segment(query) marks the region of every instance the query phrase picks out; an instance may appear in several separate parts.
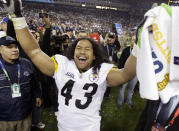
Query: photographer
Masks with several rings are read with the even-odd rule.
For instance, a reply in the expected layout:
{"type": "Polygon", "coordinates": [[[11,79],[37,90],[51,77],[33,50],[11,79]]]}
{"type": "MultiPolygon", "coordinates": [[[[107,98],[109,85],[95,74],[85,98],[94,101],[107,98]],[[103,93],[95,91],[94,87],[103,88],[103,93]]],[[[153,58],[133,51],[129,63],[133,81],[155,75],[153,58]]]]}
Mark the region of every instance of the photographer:
{"type": "MultiPolygon", "coordinates": [[[[106,53],[109,58],[110,62],[116,65],[117,67],[118,65],[118,60],[119,62],[118,53],[120,49],[120,44],[115,33],[111,32],[110,31],[107,35],[107,36],[104,41],[104,46],[106,53]]],[[[107,87],[107,89],[104,95],[105,98],[109,98],[110,92],[111,92],[111,88],[109,87],[107,87]]]]}
{"type": "Polygon", "coordinates": [[[60,36],[54,35],[56,36],[52,36],[51,41],[52,42],[53,54],[58,54],[56,53],[60,54],[63,54],[66,49],[67,48],[70,41],[70,39],[68,35],[66,34],[64,34],[60,36]]]}
{"type": "Polygon", "coordinates": [[[118,64],[118,53],[120,49],[120,44],[115,33],[111,32],[110,31],[107,35],[106,39],[104,41],[104,47],[109,58],[110,62],[111,62],[117,66],[118,64]]]}

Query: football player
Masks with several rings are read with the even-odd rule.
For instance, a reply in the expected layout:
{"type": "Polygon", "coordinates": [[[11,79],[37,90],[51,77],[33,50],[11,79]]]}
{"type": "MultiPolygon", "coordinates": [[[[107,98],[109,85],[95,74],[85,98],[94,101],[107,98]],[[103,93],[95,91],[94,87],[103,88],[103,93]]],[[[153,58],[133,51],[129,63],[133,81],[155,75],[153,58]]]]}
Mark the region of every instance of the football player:
{"type": "Polygon", "coordinates": [[[92,40],[87,38],[83,38],[77,39],[69,49],[68,53],[64,56],[60,55],[56,55],[51,58],[42,51],[33,36],[28,29],[27,24],[24,17],[22,17],[21,10],[21,2],[12,0],[6,2],[11,6],[6,6],[7,11],[8,11],[12,18],[17,37],[22,47],[26,53],[35,65],[45,74],[54,78],[59,91],[58,98],[59,107],[58,124],[58,129],[61,131],[100,131],[100,122],[101,118],[99,114],[100,107],[102,102],[104,93],[108,84],[111,87],[116,87],[122,84],[131,79],[135,76],[136,63],[136,59],[132,54],[126,63],[125,68],[120,70],[116,69],[113,64],[109,64],[105,58],[99,45],[92,40]]]}

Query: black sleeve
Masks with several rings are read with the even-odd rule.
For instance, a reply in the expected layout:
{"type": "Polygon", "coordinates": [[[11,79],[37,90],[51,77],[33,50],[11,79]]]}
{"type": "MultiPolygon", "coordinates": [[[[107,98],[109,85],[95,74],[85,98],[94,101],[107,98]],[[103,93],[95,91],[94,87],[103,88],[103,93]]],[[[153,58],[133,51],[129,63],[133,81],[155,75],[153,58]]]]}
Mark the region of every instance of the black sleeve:
{"type": "Polygon", "coordinates": [[[41,83],[39,78],[38,77],[37,70],[31,62],[30,61],[32,71],[30,85],[31,83],[32,94],[33,98],[41,98],[42,94],[41,83]]]}
{"type": "Polygon", "coordinates": [[[128,58],[130,54],[130,47],[128,47],[123,50],[121,55],[119,59],[119,63],[118,67],[119,69],[124,68],[125,63],[128,58]]]}
{"type": "Polygon", "coordinates": [[[45,52],[49,57],[51,53],[51,48],[50,44],[51,38],[50,40],[51,32],[51,28],[46,28],[43,38],[43,40],[41,44],[40,43],[40,47],[44,53],[45,52]]]}
{"type": "Polygon", "coordinates": [[[13,23],[9,18],[7,25],[7,30],[6,34],[9,36],[14,37],[12,38],[16,39],[16,35],[13,23]]]}
{"type": "Polygon", "coordinates": [[[154,122],[156,115],[160,102],[159,100],[147,100],[146,103],[146,105],[142,113],[143,114],[141,114],[136,127],[135,130],[136,131],[151,131],[152,126],[154,123],[154,122]]]}
{"type": "Polygon", "coordinates": [[[31,84],[32,88],[33,99],[34,98],[41,98],[42,94],[41,83],[37,77],[36,73],[35,72],[32,76],[31,84]]]}

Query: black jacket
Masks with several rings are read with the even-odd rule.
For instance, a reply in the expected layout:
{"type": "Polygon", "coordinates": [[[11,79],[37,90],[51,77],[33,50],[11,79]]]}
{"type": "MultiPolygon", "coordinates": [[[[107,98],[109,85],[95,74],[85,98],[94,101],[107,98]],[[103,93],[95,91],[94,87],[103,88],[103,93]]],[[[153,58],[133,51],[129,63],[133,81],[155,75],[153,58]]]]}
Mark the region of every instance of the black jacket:
{"type": "Polygon", "coordinates": [[[10,86],[11,85],[3,71],[1,67],[0,68],[0,121],[12,121],[21,120],[27,117],[32,111],[32,103],[34,99],[32,98],[40,98],[41,96],[40,84],[37,78],[36,77],[33,66],[29,60],[22,58],[20,58],[13,64],[8,63],[3,60],[1,56],[0,59],[9,75],[11,83],[18,83],[18,66],[16,65],[20,64],[20,78],[19,83],[20,85],[21,97],[12,98],[12,94],[10,86]]]}
{"type": "Polygon", "coordinates": [[[123,50],[119,60],[119,64],[118,67],[119,69],[124,68],[125,63],[129,56],[130,56],[131,48],[129,46],[127,47],[123,50]]]}

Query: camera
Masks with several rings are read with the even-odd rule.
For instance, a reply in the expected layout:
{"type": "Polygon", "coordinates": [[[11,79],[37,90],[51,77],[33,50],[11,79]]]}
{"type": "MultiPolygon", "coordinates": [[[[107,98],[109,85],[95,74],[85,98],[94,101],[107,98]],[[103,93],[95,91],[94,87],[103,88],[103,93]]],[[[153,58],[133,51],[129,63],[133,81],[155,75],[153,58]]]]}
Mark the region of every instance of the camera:
{"type": "Polygon", "coordinates": [[[111,32],[109,32],[108,37],[114,39],[116,37],[115,33],[111,32]]]}
{"type": "Polygon", "coordinates": [[[60,46],[62,44],[68,39],[69,39],[69,36],[67,34],[63,34],[65,35],[59,36],[53,35],[51,39],[53,41],[54,41],[56,46],[60,46]]]}
{"type": "Polygon", "coordinates": [[[48,15],[47,13],[39,13],[39,18],[40,18],[46,17],[47,19],[48,15]]]}

